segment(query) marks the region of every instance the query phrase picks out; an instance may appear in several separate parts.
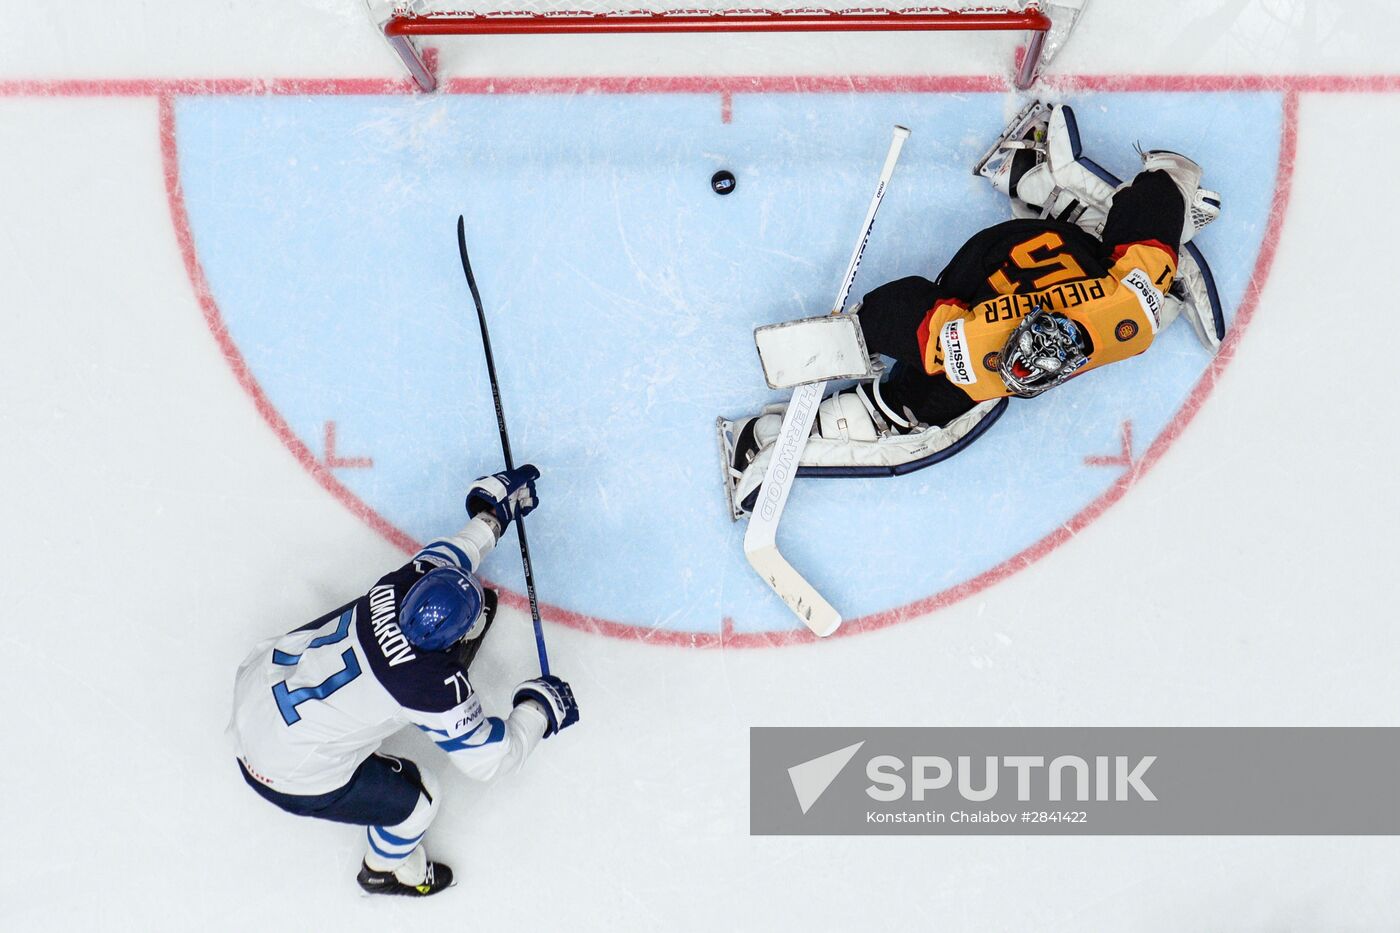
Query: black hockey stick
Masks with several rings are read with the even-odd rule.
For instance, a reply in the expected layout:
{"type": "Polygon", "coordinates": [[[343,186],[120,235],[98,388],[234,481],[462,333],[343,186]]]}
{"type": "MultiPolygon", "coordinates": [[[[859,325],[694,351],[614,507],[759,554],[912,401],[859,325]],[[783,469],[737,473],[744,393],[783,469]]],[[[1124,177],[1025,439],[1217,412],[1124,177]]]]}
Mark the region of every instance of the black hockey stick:
{"type": "MultiPolygon", "coordinates": [[[[457,236],[462,267],[474,302],[479,324],[498,425],[502,450],[507,469],[512,470],[514,466],[488,329],[483,304],[471,266],[466,245],[464,216],[458,215],[457,236]]],[[[531,612],[541,674],[548,675],[550,671],[535,587],[527,538],[523,519],[517,519],[516,523],[528,598],[531,612]]]]}

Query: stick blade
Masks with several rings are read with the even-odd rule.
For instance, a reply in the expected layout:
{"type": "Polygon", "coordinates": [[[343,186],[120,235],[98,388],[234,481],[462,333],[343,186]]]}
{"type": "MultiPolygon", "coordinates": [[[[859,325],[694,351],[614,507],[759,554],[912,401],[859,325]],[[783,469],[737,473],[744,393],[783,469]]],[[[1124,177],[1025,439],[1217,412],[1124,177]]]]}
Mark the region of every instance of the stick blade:
{"type": "Polygon", "coordinates": [[[804,578],[788,563],[775,546],[770,544],[753,549],[745,548],[745,557],[756,572],[807,626],[817,637],[828,637],[838,628],[842,620],[838,611],[804,578]]]}

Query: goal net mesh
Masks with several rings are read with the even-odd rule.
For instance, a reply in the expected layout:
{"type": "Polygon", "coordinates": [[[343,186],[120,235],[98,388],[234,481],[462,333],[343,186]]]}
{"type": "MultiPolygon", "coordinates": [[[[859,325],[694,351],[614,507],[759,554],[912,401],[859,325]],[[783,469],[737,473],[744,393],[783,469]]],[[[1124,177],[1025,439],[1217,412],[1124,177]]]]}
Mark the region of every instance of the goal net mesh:
{"type": "Polygon", "coordinates": [[[696,16],[843,16],[888,14],[892,13],[943,16],[951,18],[1006,15],[1037,8],[1037,3],[1017,2],[995,5],[983,1],[964,4],[953,2],[930,3],[926,0],[882,0],[878,3],[843,0],[670,0],[494,0],[467,2],[460,0],[400,0],[387,5],[385,12],[394,17],[407,19],[434,18],[647,17],[696,16]]]}
{"type": "Polygon", "coordinates": [[[685,32],[772,32],[950,30],[1023,30],[1026,36],[1025,53],[1017,64],[1015,85],[1024,89],[1034,81],[1036,71],[1054,55],[1088,0],[1013,0],[1000,6],[983,0],[941,0],[932,4],[923,0],[633,0],[365,0],[373,17],[422,90],[432,90],[437,81],[413,37],[472,35],[685,32]]]}

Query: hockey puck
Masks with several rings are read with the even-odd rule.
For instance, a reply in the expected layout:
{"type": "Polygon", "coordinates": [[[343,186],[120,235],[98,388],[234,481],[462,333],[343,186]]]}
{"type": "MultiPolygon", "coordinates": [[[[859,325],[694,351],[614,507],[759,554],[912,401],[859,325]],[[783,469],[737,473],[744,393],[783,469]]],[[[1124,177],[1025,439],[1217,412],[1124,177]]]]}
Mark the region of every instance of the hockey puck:
{"type": "Polygon", "coordinates": [[[714,192],[720,195],[727,195],[733,192],[737,186],[737,182],[733,173],[727,170],[719,170],[711,177],[711,185],[714,192]]]}

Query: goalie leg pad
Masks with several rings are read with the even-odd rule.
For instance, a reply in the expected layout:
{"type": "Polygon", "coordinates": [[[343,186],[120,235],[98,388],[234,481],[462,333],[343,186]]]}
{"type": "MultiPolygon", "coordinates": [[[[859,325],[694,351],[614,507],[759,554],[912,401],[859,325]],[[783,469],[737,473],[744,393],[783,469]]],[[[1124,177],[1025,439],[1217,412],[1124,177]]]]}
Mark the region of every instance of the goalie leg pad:
{"type": "MultiPolygon", "coordinates": [[[[1085,155],[1072,106],[1051,106],[1046,117],[1040,103],[1022,113],[978,166],[976,171],[988,178],[995,188],[1010,198],[1015,216],[1047,216],[1076,224],[1089,233],[1099,235],[1121,180],[1085,155]],[[1009,134],[1028,134],[1015,142],[1009,134]],[[1034,165],[1025,158],[1029,153],[1034,156],[1034,165]]],[[[1182,154],[1164,150],[1143,151],[1143,171],[1165,171],[1181,191],[1186,207],[1186,219],[1180,243],[1186,244],[1220,214],[1222,203],[1219,193],[1200,187],[1202,168],[1182,154]]]]}
{"type": "Polygon", "coordinates": [[[1098,235],[1107,219],[1107,206],[1094,203],[1084,195],[1060,184],[1046,162],[1028,171],[1017,186],[1017,197],[1012,201],[1015,216],[1047,217],[1075,224],[1092,235],[1098,235]],[[1018,205],[1025,205],[1020,211],[1016,209],[1018,205]]]}
{"type": "MultiPolygon", "coordinates": [[[[747,481],[761,483],[772,448],[779,436],[786,405],[769,405],[757,416],[732,422],[721,420],[719,424],[730,479],[745,489],[739,500],[748,495],[747,481]]],[[[881,434],[867,399],[856,389],[832,394],[819,403],[818,417],[800,463],[805,464],[813,442],[822,439],[841,444],[856,442],[875,442],[881,434]]]]}
{"type": "Polygon", "coordinates": [[[1048,115],[1036,114],[1037,123],[1028,128],[1038,141],[1029,149],[1035,154],[1035,164],[1029,165],[1026,159],[1026,150],[1014,151],[990,173],[984,172],[996,189],[1009,196],[1015,216],[1047,216],[1075,224],[1096,236],[1104,224],[1118,180],[1083,154],[1076,118],[1071,107],[1061,105],[1048,107],[1048,115]]]}
{"type": "MultiPolygon", "coordinates": [[[[832,476],[888,476],[916,470],[950,456],[988,427],[1006,406],[1005,398],[983,402],[941,427],[920,425],[904,433],[878,429],[868,401],[854,389],[835,394],[821,403],[817,425],[798,461],[801,472],[832,476]]],[[[736,422],[721,422],[722,440],[727,427],[735,440],[726,469],[733,515],[737,518],[751,511],[765,476],[782,421],[783,406],[771,406],[758,416],[736,422]]]]}
{"type": "Polygon", "coordinates": [[[871,442],[878,439],[879,433],[872,414],[864,400],[856,391],[834,393],[819,404],[815,437],[842,442],[856,441],[861,442],[871,442]]]}
{"type": "Polygon", "coordinates": [[[1161,171],[1168,175],[1181,191],[1186,202],[1190,203],[1199,188],[1203,172],[1199,165],[1187,157],[1175,152],[1164,150],[1149,150],[1142,153],[1143,171],[1161,171]]]}
{"type": "Polygon", "coordinates": [[[1047,164],[1057,185],[1071,192],[1086,203],[1104,209],[1111,203],[1118,181],[1091,159],[1084,156],[1075,114],[1071,107],[1063,105],[1054,109],[1047,124],[1047,164]]]}

